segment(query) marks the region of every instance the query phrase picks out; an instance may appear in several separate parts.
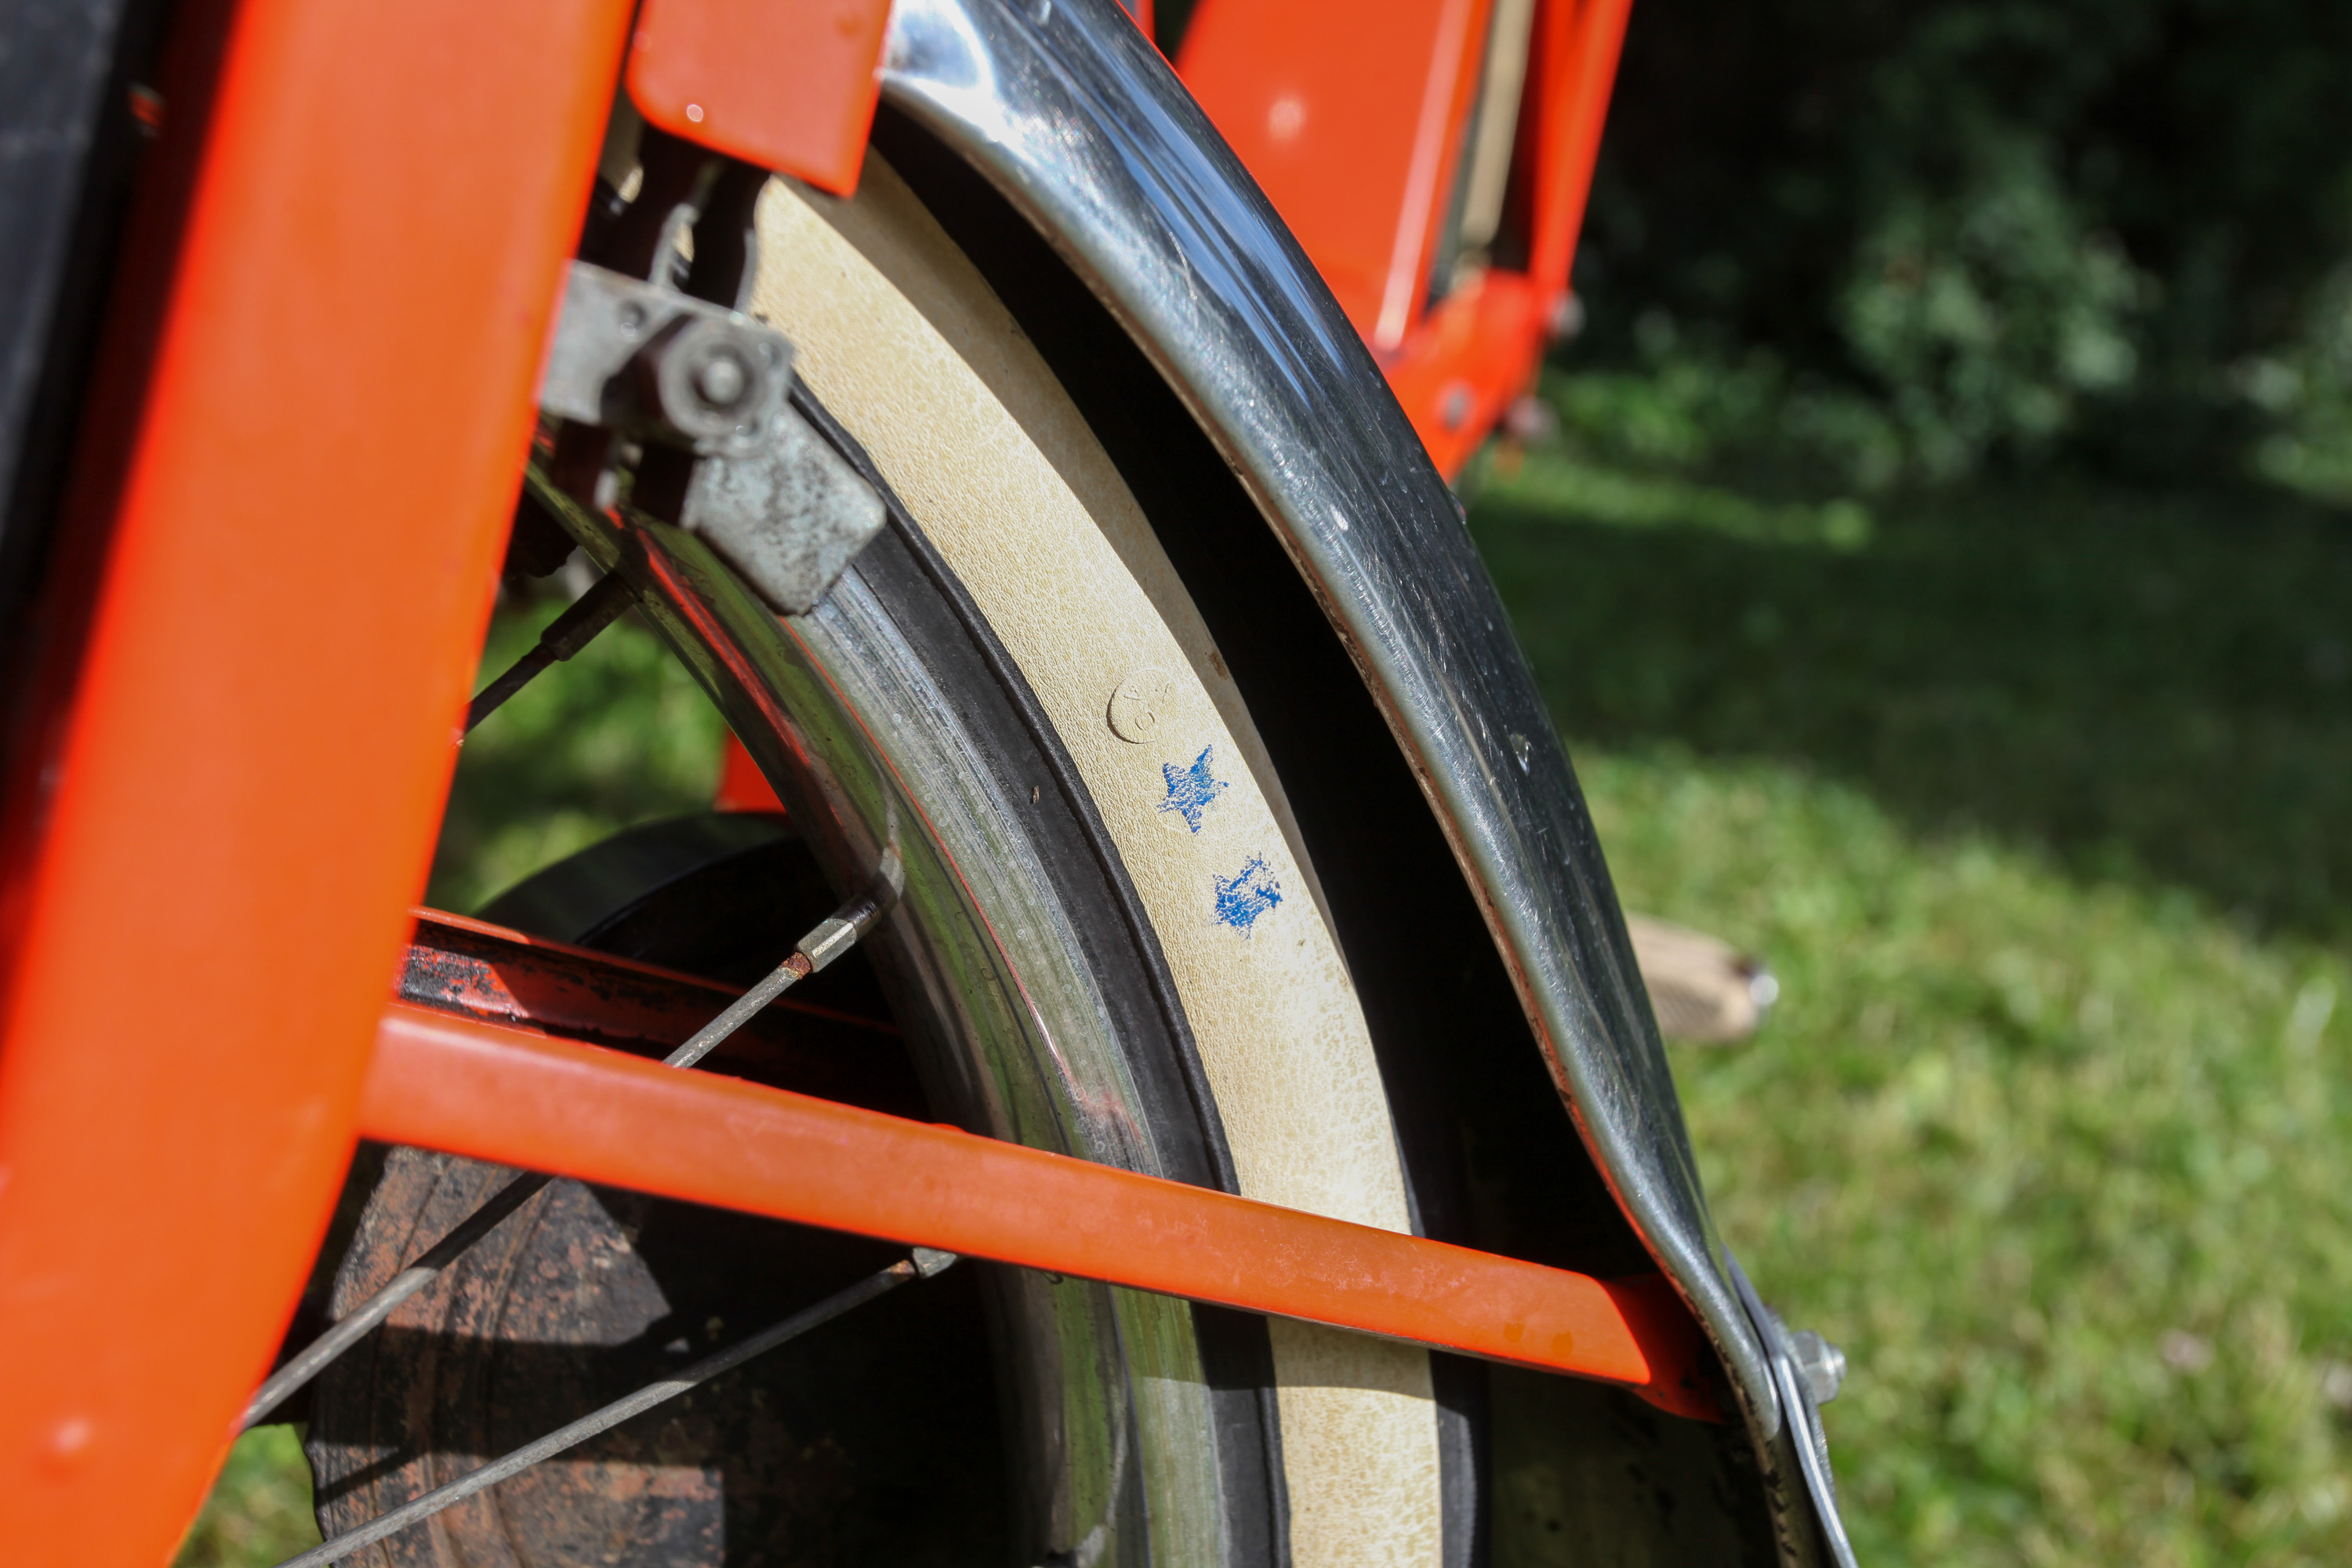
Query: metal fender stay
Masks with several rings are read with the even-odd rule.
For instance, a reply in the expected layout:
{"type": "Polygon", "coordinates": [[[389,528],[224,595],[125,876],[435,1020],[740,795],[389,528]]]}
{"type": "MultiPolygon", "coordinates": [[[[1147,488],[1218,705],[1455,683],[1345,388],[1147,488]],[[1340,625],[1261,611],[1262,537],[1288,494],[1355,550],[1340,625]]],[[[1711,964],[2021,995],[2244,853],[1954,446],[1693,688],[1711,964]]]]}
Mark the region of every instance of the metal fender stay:
{"type": "MultiPolygon", "coordinates": [[[[1708,1359],[1688,1318],[1656,1275],[1610,1281],[1361,1226],[706,1072],[686,1072],[461,1010],[394,1002],[382,1018],[361,1121],[371,1137],[502,1161],[520,1158],[528,1168],[903,1242],[1088,1278],[1254,1311],[1325,1322],[1506,1363],[1624,1384],[1650,1404],[1696,1420],[1721,1420],[1708,1359]]],[[[611,980],[611,966],[592,966],[592,982],[611,980]]]]}
{"type": "Polygon", "coordinates": [[[1707,1211],[1678,1103],[1586,805],[1505,612],[1443,481],[1367,350],[1279,218],[1152,46],[1109,0],[1012,5],[990,0],[898,0],[886,44],[883,96],[977,170],[1035,226],[1133,336],[1231,463],[1355,656],[1471,884],[1580,1133],[1637,1234],[1692,1308],[1726,1365],[1769,1483],[1782,1507],[1801,1491],[1831,1557],[1848,1562],[1810,1409],[1786,1416],[1787,1355],[1770,1321],[1757,1319],[1707,1211]]]}

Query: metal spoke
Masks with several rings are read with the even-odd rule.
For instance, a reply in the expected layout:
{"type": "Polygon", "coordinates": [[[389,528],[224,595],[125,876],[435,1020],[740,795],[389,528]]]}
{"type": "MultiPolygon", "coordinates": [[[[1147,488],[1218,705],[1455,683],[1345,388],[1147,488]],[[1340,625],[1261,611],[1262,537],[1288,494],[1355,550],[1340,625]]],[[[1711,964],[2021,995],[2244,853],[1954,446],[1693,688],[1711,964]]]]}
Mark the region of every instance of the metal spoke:
{"type": "MultiPolygon", "coordinates": [[[[287,1362],[257,1390],[240,1420],[240,1430],[256,1426],[538,1193],[553,1178],[530,1172],[515,1177],[383,1287],[287,1362]]],[[[694,1065],[798,981],[829,965],[852,947],[888,907],[896,892],[886,877],[807,932],[784,961],[664,1059],[664,1066],[681,1069],[694,1065]]]]}
{"type": "Polygon", "coordinates": [[[509,1182],[377,1292],[282,1365],[254,1395],[241,1419],[240,1430],[258,1425],[285,1399],[301,1388],[484,1237],[551,1183],[551,1176],[529,1172],[509,1182]]]}
{"type": "Polygon", "coordinates": [[[276,1568],[319,1568],[387,1537],[693,1388],[915,1279],[934,1277],[957,1261],[957,1255],[917,1247],[912,1255],[785,1321],[634,1393],[357,1528],[278,1564],[276,1568]]]}
{"type": "Polygon", "coordinates": [[[633,604],[635,594],[621,572],[615,571],[605,574],[547,627],[537,644],[510,668],[496,679],[470,701],[466,727],[468,733],[538,675],[556,662],[571,659],[633,604]]]}

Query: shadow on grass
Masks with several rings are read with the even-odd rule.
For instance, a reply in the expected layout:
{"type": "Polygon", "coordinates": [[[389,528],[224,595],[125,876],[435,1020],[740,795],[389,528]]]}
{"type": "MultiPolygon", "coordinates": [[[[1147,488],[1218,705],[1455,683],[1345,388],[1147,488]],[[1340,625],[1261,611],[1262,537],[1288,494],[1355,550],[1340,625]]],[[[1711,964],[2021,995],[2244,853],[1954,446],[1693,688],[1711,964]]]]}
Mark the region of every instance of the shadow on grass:
{"type": "Polygon", "coordinates": [[[2150,495],[2081,483],[1990,484],[1885,505],[1874,527],[1847,502],[1819,509],[1765,505],[1722,489],[1584,466],[1548,453],[1479,492],[1471,524],[1570,742],[1789,760],[1863,788],[1915,827],[1979,827],[2038,847],[2075,875],[2182,885],[2253,928],[2336,940],[2352,933],[2352,516],[2278,493],[2238,489],[2150,495]]]}

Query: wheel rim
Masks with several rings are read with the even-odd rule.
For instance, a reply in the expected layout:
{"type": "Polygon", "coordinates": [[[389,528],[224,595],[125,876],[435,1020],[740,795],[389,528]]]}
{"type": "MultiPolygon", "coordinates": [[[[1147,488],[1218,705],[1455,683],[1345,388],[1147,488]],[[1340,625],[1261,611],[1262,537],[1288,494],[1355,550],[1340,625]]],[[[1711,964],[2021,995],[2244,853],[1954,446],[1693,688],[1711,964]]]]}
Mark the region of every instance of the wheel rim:
{"type": "MultiPolygon", "coordinates": [[[[634,1564],[858,1562],[881,1552],[913,1564],[1005,1556],[1011,1542],[982,1284],[966,1269],[862,1310],[819,1340],[767,1356],[655,1415],[634,1420],[383,1543],[384,1557],[402,1563],[494,1561],[634,1564]]],[[[889,1245],[563,1181],[469,1250],[436,1287],[319,1382],[306,1445],[331,1529],[352,1529],[652,1380],[891,1261],[889,1245]]],[[[835,900],[779,818],[702,816],[632,829],[550,868],[485,909],[502,923],[740,984],[761,974],[835,900]]],[[[833,1016],[884,1012],[872,975],[853,963],[832,971],[718,1069],[808,1091],[810,1058],[842,1063],[851,1076],[824,1085],[829,1097],[919,1118],[928,1106],[891,1029],[842,1025],[833,1016]]],[[[336,1280],[338,1314],[371,1296],[403,1261],[473,1210],[507,1178],[498,1168],[422,1150],[387,1151],[336,1280]]]]}
{"type": "MultiPolygon", "coordinates": [[[[936,1119],[1107,1163],[1228,1186],[1213,1111],[1187,1079],[1186,1043],[1146,927],[1132,925],[1101,873],[1116,860],[1088,847],[1083,798],[1060,797],[1051,735],[1018,711],[1018,689],[1001,690],[1002,712],[974,715],[970,692],[941,688],[942,665],[967,676],[990,656],[984,627],[957,613],[949,578],[916,533],[885,538],[813,616],[780,623],[690,536],[639,520],[626,531],[572,507],[566,519],[600,565],[636,561],[646,617],[703,680],[786,799],[834,887],[856,886],[884,870],[901,880],[901,903],[866,946],[903,1018],[936,1119]],[[1073,883],[1097,882],[1091,910],[1073,908],[1073,883]]],[[[1093,1563],[1174,1551],[1181,1560],[1270,1560],[1280,1549],[1262,1327],[1209,1309],[1085,1282],[992,1269],[984,1286],[1010,1420],[1013,1532],[1035,1560],[1093,1563]]],[[[552,1498],[569,1499],[574,1521],[612,1515],[614,1485],[562,1480],[565,1474],[636,1475],[645,1455],[611,1449],[536,1484],[540,1500],[456,1512],[439,1531],[533,1560],[526,1542],[577,1542],[580,1527],[555,1528],[552,1498]]],[[[543,1236],[613,1261],[625,1222],[566,1183],[545,1218],[435,1291],[413,1316],[461,1336],[484,1325],[448,1307],[504,1270],[538,1269],[543,1236]]],[[[432,1235],[485,1184],[436,1158],[399,1161],[386,1195],[385,1233],[432,1235]]],[[[433,1484],[418,1468],[405,1487],[366,1472],[349,1445],[320,1457],[331,1527],[356,1523],[433,1484]]],[[[712,1501],[624,1532],[667,1562],[690,1548],[730,1562],[752,1561],[709,1527],[712,1501]]],[[[545,1415],[444,1426],[408,1418],[396,1428],[410,1444],[449,1455],[495,1452],[545,1415]]],[[[599,1332],[499,1295],[503,1338],[599,1332]]],[[[656,1319],[624,1289],[602,1338],[633,1338],[656,1319]]],[[[486,1375],[487,1364],[406,1368],[436,1387],[486,1375]]],[[[549,1397],[567,1409],[592,1403],[574,1375],[549,1397]]],[[[375,1387],[356,1366],[345,1381],[375,1387]]]]}

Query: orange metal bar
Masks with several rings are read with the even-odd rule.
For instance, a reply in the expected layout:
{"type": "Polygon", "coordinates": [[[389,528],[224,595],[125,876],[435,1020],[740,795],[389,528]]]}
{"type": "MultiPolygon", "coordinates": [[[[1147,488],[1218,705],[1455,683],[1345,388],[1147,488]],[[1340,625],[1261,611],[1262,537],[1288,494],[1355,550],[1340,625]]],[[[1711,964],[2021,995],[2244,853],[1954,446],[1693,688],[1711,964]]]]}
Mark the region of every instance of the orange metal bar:
{"type": "MultiPolygon", "coordinates": [[[[742,994],[740,988],[438,910],[419,910],[398,983],[399,996],[417,1005],[546,1033],[586,1039],[639,1055],[667,1055],[742,994]]],[[[809,1003],[790,995],[777,998],[717,1048],[714,1064],[749,1057],[800,1056],[797,1071],[824,1071],[824,1052],[856,1051],[841,1032],[896,1038],[899,1031],[889,1020],[809,1003]],[[796,1037],[811,1034],[823,1042],[819,1050],[797,1050],[796,1037]]],[[[808,1092],[837,1093],[801,1083],[808,1092]]]]}
{"type": "Polygon", "coordinates": [[[1395,349],[1417,316],[1468,118],[1475,103],[1490,9],[1489,0],[1442,0],[1414,130],[1412,152],[1384,279],[1381,309],[1370,339],[1375,349],[1395,349]]]}
{"type": "Polygon", "coordinates": [[[1523,116],[1521,155],[1527,168],[1531,255],[1528,272],[1490,271],[1468,280],[1420,321],[1384,363],[1389,381],[1443,474],[1455,476],[1516,396],[1529,386],[1570,300],[1570,279],[1631,0],[1546,0],[1538,6],[1534,41],[1537,54],[1523,116]]]}
{"type": "Polygon", "coordinates": [[[1531,240],[1528,271],[1476,274],[1424,313],[1421,300],[1481,74],[1490,7],[1486,0],[1377,0],[1371,6],[1202,0],[1188,32],[1180,64],[1184,79],[1281,212],[1359,331],[1379,353],[1392,387],[1443,473],[1455,475],[1514,398],[1528,386],[1568,300],[1570,276],[1631,0],[1540,0],[1533,26],[1528,89],[1522,104],[1518,179],[1531,240]]]}
{"type": "Polygon", "coordinates": [[[1537,149],[1530,274],[1549,302],[1565,299],[1632,0],[1545,0],[1536,22],[1540,50],[1535,89],[1537,149]]]}
{"type": "Polygon", "coordinates": [[[774,789],[739,740],[730,733],[725,745],[720,777],[712,801],[718,810],[781,813],[785,809],[774,789]]]}
{"type": "Polygon", "coordinates": [[[250,0],[208,16],[226,29],[217,61],[167,118],[159,155],[191,168],[183,226],[143,259],[167,290],[119,307],[118,320],[161,317],[156,337],[119,330],[101,376],[128,420],[92,432],[65,538],[87,556],[85,637],[47,677],[61,697],[20,764],[38,782],[31,811],[11,824],[9,952],[0,1016],[0,1556],[14,1565],[150,1568],[168,1561],[285,1326],[352,1149],[362,1075],[425,870],[532,416],[532,387],[556,289],[583,209],[626,31],[627,0],[410,0],[395,5],[250,0]]]}
{"type": "Polygon", "coordinates": [[[1719,1420],[1707,1355],[1693,1321],[1661,1277],[1617,1283],[1288,1209],[701,1072],[676,1072],[625,1055],[396,1004],[384,1012],[361,1115],[368,1135],[559,1174],[1265,1312],[1342,1326],[1528,1366],[1626,1384],[1654,1404],[1687,1415],[1719,1420]]]}
{"type": "Polygon", "coordinates": [[[1189,25],[1178,66],[1184,81],[1277,208],[1360,334],[1381,350],[1394,349],[1416,318],[1466,123],[1475,99],[1490,10],[1490,0],[1293,0],[1274,5],[1248,0],[1202,0],[1189,25]]]}
{"type": "Polygon", "coordinates": [[[1450,479],[1456,475],[1512,402],[1532,382],[1549,338],[1546,305],[1531,280],[1523,274],[1490,270],[1458,288],[1423,319],[1386,369],[1389,382],[1440,471],[1450,479]]]}
{"type": "Polygon", "coordinates": [[[854,192],[878,96],[880,62],[890,0],[643,0],[632,40],[627,79],[631,97],[649,122],[674,134],[845,195],[854,192]]]}

